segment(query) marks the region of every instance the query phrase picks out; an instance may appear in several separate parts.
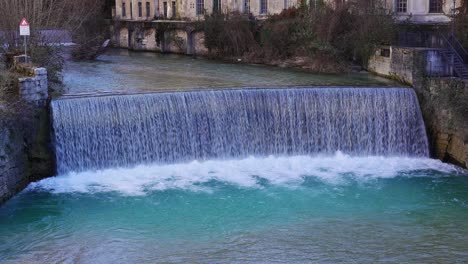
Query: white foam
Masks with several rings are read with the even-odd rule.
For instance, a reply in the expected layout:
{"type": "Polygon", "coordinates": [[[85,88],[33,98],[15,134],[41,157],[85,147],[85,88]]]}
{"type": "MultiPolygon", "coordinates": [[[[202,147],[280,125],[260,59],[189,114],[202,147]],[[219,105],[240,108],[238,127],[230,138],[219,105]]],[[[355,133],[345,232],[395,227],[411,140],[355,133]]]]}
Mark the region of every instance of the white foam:
{"type": "Polygon", "coordinates": [[[237,160],[225,160],[193,161],[188,163],[163,165],[142,165],[131,168],[117,168],[68,174],[45,179],[29,186],[28,190],[41,189],[55,193],[82,192],[106,192],[115,191],[127,195],[143,195],[150,191],[174,189],[185,189],[196,191],[209,189],[201,184],[214,180],[249,188],[261,188],[258,182],[258,178],[263,178],[273,185],[298,186],[303,182],[305,177],[313,177],[330,184],[340,184],[350,178],[359,181],[382,178],[391,178],[399,176],[414,177],[427,177],[431,174],[423,171],[433,171],[461,175],[467,175],[466,171],[455,166],[431,159],[395,157],[352,157],[339,152],[332,156],[321,156],[267,157],[261,158],[253,157],[237,160]]]}

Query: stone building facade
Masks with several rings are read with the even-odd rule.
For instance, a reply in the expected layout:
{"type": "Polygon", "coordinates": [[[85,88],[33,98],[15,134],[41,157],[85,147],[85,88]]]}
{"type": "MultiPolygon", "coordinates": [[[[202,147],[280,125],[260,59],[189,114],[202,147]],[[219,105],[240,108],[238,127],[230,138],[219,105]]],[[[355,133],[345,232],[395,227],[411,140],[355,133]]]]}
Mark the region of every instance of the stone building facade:
{"type": "MultiPolygon", "coordinates": [[[[277,14],[288,8],[301,5],[301,3],[315,7],[326,1],[332,6],[339,3],[335,0],[117,0],[113,14],[115,23],[113,29],[113,43],[116,47],[148,51],[179,53],[194,55],[205,55],[207,51],[203,44],[204,37],[202,31],[195,31],[192,23],[203,19],[204,15],[219,11],[224,13],[235,12],[248,14],[259,19],[265,18],[269,15],[277,14]]],[[[400,21],[411,21],[416,24],[443,25],[448,25],[453,7],[457,7],[461,4],[461,0],[450,1],[442,0],[382,0],[381,4],[400,21]]],[[[402,40],[407,41],[408,37],[415,38],[409,34],[402,32],[402,40]]]]}
{"type": "MultiPolygon", "coordinates": [[[[113,13],[115,19],[123,20],[144,21],[171,19],[188,20],[198,20],[203,19],[203,15],[219,11],[226,13],[235,12],[249,14],[260,18],[279,13],[283,10],[292,7],[301,5],[302,0],[116,0],[115,9],[113,13]]],[[[410,21],[414,23],[433,24],[450,22],[450,16],[455,8],[461,6],[461,0],[448,1],[444,0],[387,0],[382,2],[386,9],[395,14],[397,19],[401,21],[410,21]]],[[[324,1],[334,4],[337,1],[331,0],[304,0],[306,5],[315,6],[324,1]]]]}
{"type": "Polygon", "coordinates": [[[394,13],[399,21],[409,21],[418,24],[445,24],[451,22],[450,16],[453,14],[454,8],[458,8],[461,4],[461,0],[413,0],[394,0],[386,2],[387,9],[394,13]]]}
{"type": "Polygon", "coordinates": [[[266,17],[267,15],[278,14],[283,10],[300,4],[300,0],[116,0],[114,18],[120,20],[143,21],[173,19],[194,21],[202,19],[204,15],[219,11],[225,13],[236,12],[248,14],[258,17],[266,17]]]}

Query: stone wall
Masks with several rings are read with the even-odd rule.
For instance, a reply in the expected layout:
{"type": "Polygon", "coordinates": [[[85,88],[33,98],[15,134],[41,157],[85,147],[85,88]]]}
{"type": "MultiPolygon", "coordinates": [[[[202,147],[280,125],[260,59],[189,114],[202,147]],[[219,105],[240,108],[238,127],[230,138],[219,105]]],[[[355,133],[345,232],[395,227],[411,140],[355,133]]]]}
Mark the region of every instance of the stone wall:
{"type": "Polygon", "coordinates": [[[19,78],[19,95],[25,102],[34,104],[37,106],[45,106],[46,102],[48,98],[48,85],[47,72],[45,68],[33,68],[30,70],[33,76],[34,77],[29,77],[19,78]]]}
{"type": "Polygon", "coordinates": [[[368,65],[368,70],[373,73],[394,79],[407,84],[413,85],[414,81],[422,76],[452,76],[452,70],[440,53],[438,49],[420,48],[390,47],[380,47],[370,59],[368,65]]]}
{"type": "Polygon", "coordinates": [[[165,52],[192,55],[207,55],[208,51],[205,46],[204,41],[204,32],[200,31],[194,31],[192,24],[179,22],[122,22],[119,26],[112,26],[113,35],[112,44],[118,48],[125,48],[133,50],[142,51],[165,52]]]}
{"type": "MultiPolygon", "coordinates": [[[[2,203],[26,187],[29,182],[29,170],[27,152],[23,138],[22,128],[20,124],[14,120],[6,120],[6,117],[2,115],[2,119],[0,121],[0,205],[2,203]]],[[[14,118],[8,117],[8,119],[12,119],[14,118]]]]}
{"type": "Polygon", "coordinates": [[[467,104],[468,100],[468,82],[455,78],[433,78],[429,79],[425,78],[415,82],[414,88],[418,95],[427,130],[433,156],[443,161],[452,163],[468,169],[468,108],[467,104]]]}
{"type": "Polygon", "coordinates": [[[6,106],[0,102],[0,204],[25,188],[30,182],[44,178],[53,175],[54,166],[53,157],[50,147],[50,128],[49,115],[47,105],[48,98],[47,73],[45,69],[41,68],[30,68],[26,64],[21,71],[23,73],[28,73],[33,75],[19,79],[17,88],[19,97],[14,104],[6,106]]]}

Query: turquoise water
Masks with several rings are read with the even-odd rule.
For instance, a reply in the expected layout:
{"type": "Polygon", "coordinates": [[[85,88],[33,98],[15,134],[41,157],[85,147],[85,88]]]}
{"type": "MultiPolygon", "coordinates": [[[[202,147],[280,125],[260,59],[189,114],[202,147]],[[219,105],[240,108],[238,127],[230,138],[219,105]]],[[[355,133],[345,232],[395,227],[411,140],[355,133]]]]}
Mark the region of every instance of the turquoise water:
{"type": "Polygon", "coordinates": [[[35,183],[0,208],[0,262],[11,263],[280,263],[464,263],[468,261],[468,172],[432,159],[417,158],[351,157],[337,152],[335,156],[253,157],[237,160],[215,160],[166,165],[150,164],[133,167],[65,174],[35,183]]]}
{"type": "Polygon", "coordinates": [[[195,59],[188,56],[142,52],[133,52],[126,50],[111,50],[104,55],[100,56],[98,60],[91,62],[68,62],[65,68],[64,81],[67,93],[126,92],[172,90],[252,87],[317,86],[367,86],[371,87],[396,86],[402,85],[383,78],[377,77],[367,73],[357,73],[336,75],[326,74],[313,74],[301,71],[268,66],[226,63],[199,58],[195,59]]]}

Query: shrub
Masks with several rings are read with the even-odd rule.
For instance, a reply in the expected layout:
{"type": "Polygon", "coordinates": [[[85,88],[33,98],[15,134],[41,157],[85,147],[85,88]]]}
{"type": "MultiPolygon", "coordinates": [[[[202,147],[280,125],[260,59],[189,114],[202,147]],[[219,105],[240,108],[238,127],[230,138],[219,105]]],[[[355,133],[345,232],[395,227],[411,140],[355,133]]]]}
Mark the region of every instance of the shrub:
{"type": "Polygon", "coordinates": [[[257,43],[254,38],[255,22],[253,22],[247,17],[237,13],[228,14],[214,13],[213,14],[205,16],[204,26],[205,38],[205,44],[209,51],[212,53],[223,56],[241,56],[245,53],[251,52],[257,48],[257,43]]]}
{"type": "Polygon", "coordinates": [[[237,14],[224,15],[220,14],[213,14],[205,17],[204,27],[205,35],[205,45],[212,54],[228,57],[256,54],[253,59],[267,61],[290,58],[298,56],[313,58],[328,58],[339,61],[353,60],[364,66],[377,46],[384,44],[389,44],[393,41],[395,24],[393,17],[385,11],[384,6],[370,0],[358,0],[350,2],[337,3],[333,5],[321,4],[314,8],[310,8],[304,5],[298,8],[289,8],[278,14],[270,17],[264,21],[254,21],[245,16],[237,14]]]}

